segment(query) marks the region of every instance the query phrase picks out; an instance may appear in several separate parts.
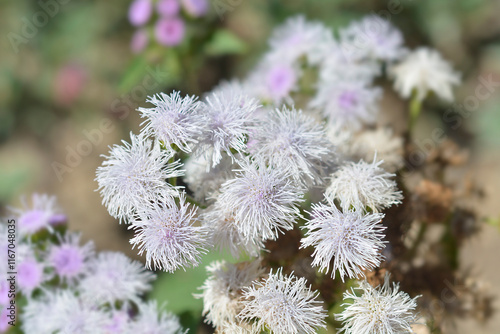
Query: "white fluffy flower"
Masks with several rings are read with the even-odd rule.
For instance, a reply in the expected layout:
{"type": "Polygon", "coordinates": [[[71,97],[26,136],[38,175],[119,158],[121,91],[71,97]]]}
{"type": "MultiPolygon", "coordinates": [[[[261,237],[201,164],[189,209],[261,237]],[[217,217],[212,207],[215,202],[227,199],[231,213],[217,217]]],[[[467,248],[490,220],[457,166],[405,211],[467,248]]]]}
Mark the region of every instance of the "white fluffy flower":
{"type": "Polygon", "coordinates": [[[241,224],[237,219],[233,210],[225,206],[221,205],[218,200],[199,217],[208,231],[208,237],[209,243],[215,247],[218,251],[228,250],[235,259],[245,254],[256,258],[264,247],[263,238],[260,234],[256,235],[243,235],[240,230],[241,224]]]}
{"type": "Polygon", "coordinates": [[[297,278],[292,274],[288,276],[283,275],[280,268],[276,273],[270,272],[269,277],[261,281],[257,281],[250,287],[243,289],[245,298],[242,302],[245,308],[240,312],[239,317],[245,320],[257,319],[257,326],[262,330],[266,328],[277,334],[296,334],[300,333],[311,334],[315,333],[319,327],[326,327],[324,320],[326,314],[321,302],[316,299],[317,293],[312,291],[306,284],[305,277],[297,278]]]}
{"type": "Polygon", "coordinates": [[[361,160],[356,163],[352,162],[348,162],[331,175],[331,182],[325,193],[325,197],[329,197],[331,200],[338,199],[343,211],[348,211],[351,207],[360,212],[365,211],[368,206],[372,211],[377,212],[392,205],[401,203],[402,197],[402,192],[397,190],[396,182],[391,178],[396,175],[388,173],[379,166],[383,162],[374,160],[371,164],[361,160]]]}
{"type": "Polygon", "coordinates": [[[416,297],[412,299],[407,293],[399,290],[399,284],[394,283],[391,289],[389,282],[389,275],[386,275],[384,285],[374,288],[365,281],[360,282],[359,287],[354,289],[362,290],[362,295],[356,294],[353,289],[344,293],[344,300],[351,298],[352,302],[342,304],[347,307],[342,313],[336,316],[337,320],[343,322],[343,326],[341,332],[348,334],[389,334],[412,333],[411,324],[415,322],[416,316],[414,312],[416,305],[416,297]]]}
{"type": "Polygon", "coordinates": [[[182,193],[177,204],[175,199],[169,196],[161,197],[147,208],[140,211],[131,221],[132,225],[129,227],[135,229],[135,237],[130,240],[130,243],[139,248],[139,256],[146,252],[146,267],[150,269],[162,269],[168,272],[173,272],[179,268],[184,268],[187,266],[196,266],[199,262],[201,256],[205,251],[203,247],[206,238],[204,228],[193,226],[195,221],[196,209],[185,202],[185,197],[182,193]]]}
{"type": "Polygon", "coordinates": [[[162,93],[149,97],[147,101],[153,104],[155,108],[139,108],[142,117],[147,119],[141,124],[146,124],[143,130],[146,135],[155,137],[169,147],[173,144],[183,151],[188,153],[192,150],[191,145],[197,142],[196,138],[201,133],[202,125],[201,118],[198,111],[200,104],[195,96],[185,96],[183,99],[178,92],[174,91],[169,95],[162,93]]]}
{"type": "Polygon", "coordinates": [[[214,167],[222,160],[222,152],[226,152],[229,156],[234,157],[233,151],[240,152],[245,152],[248,129],[252,121],[252,115],[259,106],[256,100],[251,98],[236,91],[228,90],[230,91],[219,91],[211,94],[205,98],[205,103],[202,112],[203,117],[202,121],[206,124],[200,139],[200,143],[196,155],[204,154],[214,167]]]}
{"type": "Polygon", "coordinates": [[[404,164],[403,153],[404,155],[403,141],[402,137],[393,135],[391,130],[388,128],[379,128],[377,129],[364,131],[354,138],[350,148],[351,157],[358,159],[362,159],[366,161],[371,161],[376,154],[378,160],[383,161],[381,165],[383,168],[389,172],[394,172],[401,168],[404,164]]]}
{"type": "Polygon", "coordinates": [[[283,24],[275,29],[272,34],[269,41],[272,53],[283,55],[292,59],[296,60],[305,55],[309,62],[316,63],[318,60],[317,50],[332,38],[332,31],[320,22],[307,21],[303,15],[287,19],[283,24]]]}
{"type": "Polygon", "coordinates": [[[289,174],[285,171],[268,166],[261,160],[242,162],[242,169],[237,171],[237,177],[225,182],[221,188],[221,193],[218,198],[222,206],[233,212],[238,223],[238,229],[243,236],[250,239],[261,236],[264,240],[277,238],[278,232],[292,229],[296,218],[300,215],[297,205],[302,200],[303,192],[289,180],[289,174]]]}
{"type": "Polygon", "coordinates": [[[452,69],[451,65],[441,57],[438,51],[424,47],[420,47],[409,54],[399,63],[393,66],[389,70],[390,76],[394,78],[394,88],[403,98],[409,98],[415,89],[418,100],[423,100],[427,95],[431,91],[441,98],[449,102],[453,101],[453,97],[452,86],[460,83],[460,75],[452,69]]]}
{"type": "Polygon", "coordinates": [[[173,157],[175,151],[161,149],[159,141],[153,142],[141,134],[137,136],[131,133],[131,143],[123,142],[123,146],[117,145],[111,148],[109,155],[100,167],[98,167],[96,177],[104,204],[112,216],[121,220],[130,217],[137,210],[147,205],[150,201],[154,201],[159,195],[177,195],[178,190],[165,180],[183,175],[183,171],[179,170],[180,162],[168,163],[169,159],[173,157]]]}
{"type": "Polygon", "coordinates": [[[303,228],[307,230],[306,237],[302,239],[302,248],[310,246],[314,247],[312,266],[320,266],[320,270],[328,273],[330,265],[333,258],[333,265],[331,275],[334,279],[337,269],[343,282],[345,277],[354,278],[363,274],[362,270],[372,270],[379,266],[382,258],[381,251],[385,246],[382,240],[385,227],[381,223],[384,214],[378,213],[368,213],[363,215],[353,211],[347,211],[343,213],[336,208],[332,200],[327,198],[327,204],[312,204],[311,220],[307,221],[303,228]]]}
{"type": "Polygon", "coordinates": [[[347,27],[340,30],[340,39],[341,47],[345,57],[349,60],[361,60],[366,59],[370,60],[393,61],[399,59],[406,52],[402,45],[404,41],[401,32],[394,27],[389,21],[377,15],[369,15],[359,21],[353,22],[347,27]]]}
{"type": "Polygon", "coordinates": [[[372,86],[363,80],[341,80],[335,79],[333,80],[322,80],[318,86],[318,90],[316,95],[310,102],[309,107],[321,110],[323,116],[331,123],[335,123],[352,130],[359,130],[365,124],[374,124],[379,110],[379,101],[382,95],[382,90],[378,87],[372,86]]]}
{"type": "Polygon", "coordinates": [[[81,293],[83,300],[99,305],[110,303],[112,304],[117,301],[139,301],[142,294],[146,292],[151,288],[150,283],[154,277],[153,273],[145,270],[142,264],[137,261],[133,261],[123,254],[116,252],[101,252],[99,255],[90,261],[89,266],[88,275],[81,280],[78,288],[81,293]]]}
{"type": "Polygon", "coordinates": [[[243,308],[241,301],[243,288],[249,285],[261,275],[265,272],[261,269],[259,260],[251,262],[246,262],[235,264],[228,263],[224,261],[220,262],[214,262],[207,266],[208,277],[200,288],[203,292],[196,297],[203,298],[204,306],[203,313],[206,317],[206,321],[214,326],[218,329],[222,328],[238,321],[237,316],[243,308]]]}
{"type": "Polygon", "coordinates": [[[181,326],[178,318],[173,314],[166,312],[159,308],[156,301],[151,301],[146,303],[140,303],[138,306],[139,313],[136,317],[134,321],[132,321],[126,330],[124,334],[134,334],[138,333],[145,334],[177,334],[188,333],[184,331],[181,326]]]}
{"type": "Polygon", "coordinates": [[[324,171],[335,161],[335,157],[332,146],[326,137],[325,129],[312,118],[303,114],[301,110],[289,109],[284,106],[282,110],[277,109],[271,112],[267,121],[263,121],[250,137],[251,145],[249,149],[251,153],[267,161],[273,166],[278,169],[289,171],[294,179],[303,181],[307,183],[321,183],[324,171]]]}

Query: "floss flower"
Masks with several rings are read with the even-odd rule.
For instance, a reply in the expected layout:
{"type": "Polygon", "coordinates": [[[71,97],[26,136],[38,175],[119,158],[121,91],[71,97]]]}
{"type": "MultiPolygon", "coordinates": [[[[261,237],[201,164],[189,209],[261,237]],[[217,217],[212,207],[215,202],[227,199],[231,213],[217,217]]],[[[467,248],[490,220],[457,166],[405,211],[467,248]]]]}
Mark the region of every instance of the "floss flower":
{"type": "Polygon", "coordinates": [[[257,281],[250,287],[244,288],[243,293],[245,298],[242,302],[245,308],[240,312],[239,317],[244,320],[257,319],[257,327],[263,331],[265,327],[277,334],[296,334],[300,333],[313,334],[321,327],[326,328],[325,320],[326,314],[321,302],[316,299],[317,293],[312,291],[306,284],[305,277],[297,278],[292,274],[288,276],[283,275],[280,268],[276,273],[270,272],[268,277],[262,281],[257,281]]]}
{"type": "Polygon", "coordinates": [[[353,301],[344,303],[345,309],[341,314],[336,315],[337,320],[343,322],[342,332],[346,334],[389,334],[412,333],[411,324],[415,323],[416,317],[414,311],[416,307],[416,297],[412,299],[407,293],[399,290],[399,284],[394,283],[391,289],[388,274],[386,274],[384,284],[375,288],[365,281],[360,282],[358,287],[344,293],[344,300],[351,300],[353,301]],[[356,289],[362,292],[361,296],[353,291],[356,289]]]}
{"type": "Polygon", "coordinates": [[[17,218],[20,234],[24,236],[27,235],[31,235],[41,230],[45,229],[52,230],[52,226],[58,223],[61,219],[65,220],[65,216],[61,215],[56,201],[56,197],[45,194],[38,194],[34,193],[31,198],[31,206],[26,202],[25,197],[21,198],[22,208],[9,208],[10,210],[17,218]]]}
{"type": "Polygon", "coordinates": [[[363,270],[372,270],[379,266],[382,258],[381,251],[385,246],[382,240],[385,227],[381,223],[384,214],[377,213],[363,215],[357,212],[351,211],[342,212],[338,210],[332,200],[327,198],[327,204],[312,204],[311,218],[303,227],[306,231],[306,237],[302,239],[302,248],[312,246],[314,247],[312,266],[320,266],[320,271],[328,272],[332,259],[333,263],[331,275],[333,279],[338,269],[342,282],[346,276],[353,278],[363,274],[363,270]]]}

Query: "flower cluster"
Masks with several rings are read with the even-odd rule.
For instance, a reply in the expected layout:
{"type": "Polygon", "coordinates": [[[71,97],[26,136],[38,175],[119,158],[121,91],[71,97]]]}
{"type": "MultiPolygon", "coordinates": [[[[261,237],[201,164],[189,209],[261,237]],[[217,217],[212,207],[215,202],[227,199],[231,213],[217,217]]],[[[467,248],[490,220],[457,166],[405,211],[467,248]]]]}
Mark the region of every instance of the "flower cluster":
{"type": "MultiPolygon", "coordinates": [[[[33,194],[31,206],[23,201],[23,208],[10,208],[20,232],[16,244],[17,293],[16,298],[20,305],[18,310],[23,332],[44,334],[61,333],[160,333],[182,334],[183,330],[177,317],[164,311],[154,302],[145,302],[142,297],[151,289],[154,274],[144,269],[143,265],[118,252],[96,252],[92,242],[80,243],[81,234],[67,231],[64,223],[66,219],[57,206],[55,196],[33,194]]],[[[3,311],[0,323],[0,333],[6,332],[9,327],[4,313],[10,301],[8,282],[4,280],[0,285],[0,303],[3,311]]],[[[7,251],[1,253],[1,272],[7,272],[7,251]]],[[[1,241],[7,240],[7,225],[1,224],[0,229],[1,241]]]]}
{"type": "Polygon", "coordinates": [[[185,23],[180,12],[184,12],[188,16],[197,18],[206,15],[210,3],[206,0],[159,0],[154,2],[151,0],[134,0],[130,5],[128,14],[129,22],[137,29],[132,38],[131,43],[131,50],[135,53],[141,52],[148,44],[151,38],[150,33],[145,26],[155,13],[157,17],[152,34],[157,43],[163,46],[171,47],[180,44],[184,38],[186,28],[185,23]]]}
{"type": "MultiPolygon", "coordinates": [[[[296,246],[312,256],[311,267],[344,281],[365,276],[384,262],[383,250],[386,246],[385,210],[402,203],[403,196],[394,177],[403,166],[403,136],[378,122],[383,89],[376,84],[387,73],[396,78],[395,88],[403,96],[421,100],[431,90],[447,100],[451,97],[451,87],[458,80],[448,64],[432,51],[430,64],[424,63],[421,49],[414,52],[405,49],[402,33],[381,17],[371,15],[340,29],[336,35],[320,22],[308,22],[302,15],[288,20],[271,35],[268,51],[245,79],[222,83],[202,97],[160,93],[148,99],[152,106],[138,109],[144,119],[140,135],[131,134],[132,142],[113,147],[96,174],[104,204],[111,215],[130,225],[136,234],[130,241],[146,258],[146,267],[170,272],[199,264],[202,253],[213,250],[228,250],[234,256],[264,257],[268,247],[285,233],[304,232],[296,246]]],[[[258,333],[265,328],[276,333],[312,333],[325,326],[323,304],[304,278],[293,274],[290,268],[275,268],[277,262],[263,261],[263,269],[258,261],[230,264],[218,261],[207,268],[209,277],[201,288],[206,321],[215,326],[220,333],[258,333]]],[[[408,313],[415,308],[414,301],[409,302],[399,293],[384,286],[378,293],[385,298],[393,298],[396,306],[387,308],[389,322],[379,325],[380,319],[370,315],[369,324],[381,333],[404,332],[412,321],[408,313]]],[[[360,324],[348,308],[340,317],[346,332],[359,332],[360,324]]],[[[367,297],[379,297],[367,283],[361,283],[367,297]]]]}

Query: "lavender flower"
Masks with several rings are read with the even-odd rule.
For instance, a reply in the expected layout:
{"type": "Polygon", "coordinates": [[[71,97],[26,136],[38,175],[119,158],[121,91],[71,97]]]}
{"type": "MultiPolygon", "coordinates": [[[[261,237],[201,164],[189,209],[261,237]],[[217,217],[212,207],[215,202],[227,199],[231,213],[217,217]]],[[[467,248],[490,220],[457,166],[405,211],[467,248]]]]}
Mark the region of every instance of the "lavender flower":
{"type": "Polygon", "coordinates": [[[68,233],[63,237],[59,237],[59,245],[53,245],[50,250],[48,257],[50,263],[54,268],[56,273],[63,281],[67,281],[73,283],[85,273],[86,265],[86,261],[94,255],[94,243],[89,242],[82,246],[79,245],[81,234],[79,233],[68,233]]]}
{"type": "Polygon", "coordinates": [[[141,117],[147,119],[141,124],[145,126],[142,131],[149,136],[154,136],[166,146],[176,145],[181,150],[187,153],[191,152],[193,144],[197,142],[196,138],[201,133],[202,125],[198,111],[200,104],[195,96],[186,96],[182,98],[179,92],[174,91],[169,95],[162,93],[149,97],[147,101],[154,105],[154,108],[141,108],[137,109],[141,112],[141,117]]]}
{"type": "Polygon", "coordinates": [[[130,23],[135,26],[141,26],[147,23],[151,16],[152,15],[153,7],[151,0],[135,0],[130,4],[128,15],[130,23]]]}
{"type": "Polygon", "coordinates": [[[331,275],[333,279],[337,269],[343,282],[345,277],[354,278],[363,274],[362,270],[372,270],[379,266],[382,258],[381,251],[385,246],[381,240],[384,236],[383,232],[385,228],[381,223],[384,214],[376,213],[363,215],[355,211],[340,212],[331,199],[327,198],[327,205],[321,204],[312,204],[311,218],[303,228],[307,230],[306,237],[301,240],[302,248],[313,246],[314,250],[312,266],[320,266],[320,271],[328,272],[332,258],[333,264],[331,275]]]}
{"type": "Polygon", "coordinates": [[[141,211],[132,219],[130,228],[133,228],[136,232],[135,237],[130,240],[131,245],[138,247],[140,256],[144,251],[146,254],[146,267],[150,269],[162,269],[168,272],[173,272],[180,267],[193,266],[198,265],[201,256],[206,250],[202,247],[206,244],[205,228],[193,226],[195,220],[196,208],[191,208],[185,201],[185,196],[181,193],[178,204],[171,196],[160,197],[158,201],[141,211]]]}
{"type": "Polygon", "coordinates": [[[130,48],[133,53],[137,54],[141,52],[147,47],[149,40],[148,32],[147,31],[143,29],[138,29],[140,30],[135,31],[131,39],[130,48]]]}
{"type": "Polygon", "coordinates": [[[155,37],[159,44],[166,46],[175,46],[181,43],[184,37],[185,31],[185,25],[184,21],[180,18],[176,17],[163,17],[156,22],[155,29],[155,37]]]}
{"type": "Polygon", "coordinates": [[[394,175],[386,172],[379,165],[383,162],[374,160],[371,164],[361,160],[357,163],[349,162],[342,166],[335,172],[331,176],[331,182],[325,193],[325,197],[332,199],[338,199],[344,212],[352,208],[359,212],[365,211],[368,206],[372,211],[377,212],[392,205],[401,203],[402,197],[402,192],[397,190],[396,182],[391,179],[394,175]]]}
{"type": "Polygon", "coordinates": [[[56,202],[56,197],[45,194],[38,194],[34,193],[31,198],[31,205],[28,205],[25,198],[21,198],[22,208],[8,208],[17,218],[20,236],[28,236],[34,234],[39,231],[45,229],[52,231],[52,226],[55,219],[61,216],[59,209],[56,202]]]}
{"type": "Polygon", "coordinates": [[[298,278],[292,274],[289,276],[284,276],[280,268],[276,273],[270,272],[269,277],[263,280],[263,282],[256,281],[251,287],[244,288],[243,293],[245,298],[242,302],[245,308],[240,312],[239,317],[245,320],[257,319],[257,325],[259,329],[269,328],[273,333],[280,334],[296,334],[301,333],[310,334],[314,334],[319,327],[327,328],[325,322],[326,313],[322,306],[322,303],[316,299],[318,293],[311,291],[310,287],[306,287],[306,281],[304,277],[298,278]]]}
{"type": "Polygon", "coordinates": [[[44,264],[36,260],[33,255],[28,255],[21,260],[17,266],[17,281],[19,288],[24,295],[30,296],[34,290],[40,287],[47,277],[44,274],[44,264]]]}
{"type": "Polygon", "coordinates": [[[89,262],[89,266],[88,275],[83,278],[80,282],[78,288],[84,301],[90,301],[98,305],[108,303],[112,304],[117,301],[139,301],[139,295],[146,292],[151,288],[150,283],[154,277],[152,273],[144,270],[143,266],[138,261],[133,261],[121,253],[115,252],[101,252],[89,262]]]}
{"type": "Polygon", "coordinates": [[[290,173],[266,165],[261,159],[257,161],[249,161],[242,163],[242,169],[237,171],[237,177],[224,183],[221,188],[221,193],[218,199],[223,206],[234,213],[235,221],[237,219],[239,232],[246,238],[251,239],[261,237],[265,240],[277,238],[278,232],[292,229],[296,217],[300,215],[297,205],[302,199],[302,191],[289,180],[290,173]]]}
{"type": "Polygon", "coordinates": [[[106,159],[101,167],[97,169],[97,180],[103,201],[111,215],[122,220],[133,215],[136,209],[144,207],[161,195],[177,195],[177,188],[171,186],[165,179],[181,176],[184,172],[179,170],[180,162],[168,163],[174,154],[173,151],[161,149],[159,142],[153,142],[142,135],[136,136],[131,133],[131,145],[123,140],[123,146],[116,145],[111,148],[109,156],[104,156],[106,159]]]}
{"type": "Polygon", "coordinates": [[[412,333],[411,324],[415,322],[416,316],[413,312],[417,305],[415,300],[419,297],[410,298],[408,294],[399,290],[399,284],[393,283],[392,289],[389,284],[389,276],[387,273],[383,286],[374,288],[370,284],[365,281],[359,282],[359,287],[354,289],[362,291],[362,295],[356,294],[353,289],[344,293],[344,300],[349,299],[353,302],[342,304],[347,308],[340,314],[336,315],[336,319],[343,322],[343,326],[341,332],[348,334],[381,334],[412,333]]]}
{"type": "Polygon", "coordinates": [[[181,0],[183,7],[186,11],[189,14],[194,17],[197,17],[204,16],[207,12],[209,8],[209,4],[208,0],[181,0]]]}
{"type": "Polygon", "coordinates": [[[157,12],[162,16],[168,17],[172,16],[176,16],[179,13],[180,9],[180,5],[179,0],[159,0],[157,3],[157,12]]]}
{"type": "Polygon", "coordinates": [[[152,334],[184,334],[188,332],[183,330],[177,317],[162,310],[154,300],[149,302],[139,304],[139,314],[136,318],[130,325],[126,332],[131,334],[135,333],[152,334]]]}
{"type": "Polygon", "coordinates": [[[313,119],[303,114],[301,110],[289,109],[284,106],[282,110],[277,109],[269,115],[269,118],[253,131],[251,137],[252,142],[251,153],[267,161],[275,168],[288,171],[295,180],[302,180],[307,182],[322,183],[323,172],[335,159],[332,146],[326,137],[325,129],[313,119]]]}

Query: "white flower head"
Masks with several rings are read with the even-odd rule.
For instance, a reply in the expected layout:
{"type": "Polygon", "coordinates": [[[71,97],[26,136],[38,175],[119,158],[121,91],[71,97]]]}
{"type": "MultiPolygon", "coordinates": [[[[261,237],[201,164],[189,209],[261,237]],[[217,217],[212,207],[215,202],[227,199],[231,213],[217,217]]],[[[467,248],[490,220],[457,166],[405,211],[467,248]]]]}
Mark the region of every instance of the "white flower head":
{"type": "Polygon", "coordinates": [[[223,152],[234,158],[233,150],[239,153],[246,151],[246,143],[248,132],[248,128],[252,121],[252,115],[259,106],[257,100],[234,91],[221,91],[211,94],[205,98],[204,106],[202,110],[203,120],[205,127],[200,139],[200,144],[197,151],[197,155],[204,154],[214,167],[221,161],[223,152]]]}
{"type": "Polygon", "coordinates": [[[403,46],[404,41],[402,33],[397,29],[387,20],[377,15],[369,15],[359,21],[355,21],[345,28],[340,30],[340,42],[343,53],[347,60],[352,61],[366,60],[393,61],[398,59],[405,54],[406,51],[403,46]]]}
{"type": "Polygon", "coordinates": [[[389,275],[386,273],[384,285],[374,288],[365,281],[359,282],[359,287],[351,290],[344,293],[344,300],[349,299],[353,301],[342,304],[347,308],[340,314],[336,315],[337,320],[343,322],[343,326],[341,332],[348,334],[389,334],[412,333],[411,324],[415,322],[416,318],[414,311],[417,305],[415,300],[419,297],[412,298],[406,293],[399,290],[399,284],[393,283],[392,289],[389,283],[389,275]],[[355,289],[362,291],[361,297],[354,292],[355,289]]]}
{"type": "Polygon", "coordinates": [[[130,228],[135,230],[135,237],[130,240],[130,243],[139,248],[139,256],[146,252],[146,267],[150,269],[161,269],[169,272],[173,272],[179,268],[184,268],[187,266],[196,266],[199,262],[201,255],[205,253],[205,249],[203,247],[206,242],[206,237],[205,228],[194,226],[196,211],[196,207],[190,207],[189,203],[186,203],[184,193],[182,193],[178,199],[178,204],[175,199],[169,196],[161,197],[147,208],[141,211],[132,219],[130,228]]]}
{"type": "Polygon", "coordinates": [[[31,235],[41,230],[46,229],[52,232],[52,226],[61,215],[60,210],[58,206],[56,197],[45,194],[41,194],[33,193],[31,199],[31,204],[28,204],[25,198],[23,196],[21,199],[22,208],[15,208],[9,207],[9,210],[15,215],[19,228],[19,235],[24,236],[31,235]]]}
{"type": "Polygon", "coordinates": [[[279,231],[292,229],[296,218],[300,215],[297,204],[302,201],[303,193],[289,178],[290,174],[283,170],[268,166],[261,160],[242,162],[242,169],[238,170],[236,178],[226,181],[221,188],[221,193],[218,198],[222,206],[233,212],[240,232],[244,237],[253,238],[261,236],[263,240],[276,239],[279,231]]]}
{"type": "Polygon", "coordinates": [[[304,183],[321,183],[324,171],[336,160],[333,147],[327,138],[324,128],[312,118],[303,114],[301,110],[289,109],[284,106],[282,110],[277,109],[271,113],[269,119],[261,124],[252,133],[250,138],[252,143],[250,150],[252,154],[266,161],[277,169],[288,171],[295,180],[300,180],[304,183]]]}
{"type": "Polygon", "coordinates": [[[312,266],[320,266],[320,270],[328,273],[330,265],[333,259],[331,275],[334,279],[336,270],[338,271],[343,282],[345,277],[354,278],[360,275],[364,277],[363,270],[372,270],[379,266],[383,257],[381,251],[385,246],[382,240],[385,227],[381,223],[384,214],[378,213],[368,213],[364,215],[354,211],[341,212],[335,206],[332,200],[327,198],[327,205],[321,203],[312,205],[311,218],[303,228],[307,230],[306,237],[302,239],[302,248],[310,246],[314,247],[312,266]]]}
{"type": "Polygon", "coordinates": [[[111,148],[109,156],[105,156],[106,160],[98,167],[96,180],[103,199],[103,203],[107,208],[109,213],[114,217],[122,220],[131,216],[139,209],[147,205],[150,201],[154,201],[158,195],[177,195],[178,190],[167,182],[167,179],[182,176],[184,171],[178,169],[182,165],[178,162],[168,163],[175,153],[169,149],[165,150],[161,148],[158,141],[153,142],[142,134],[137,136],[131,133],[131,143],[123,142],[123,146],[117,145],[111,148]]]}
{"type": "Polygon", "coordinates": [[[229,324],[238,322],[237,314],[244,308],[241,303],[242,295],[242,289],[250,284],[265,272],[260,266],[260,260],[250,262],[244,262],[236,264],[232,264],[224,261],[220,262],[213,262],[207,267],[208,277],[200,288],[203,292],[196,297],[203,298],[204,307],[203,313],[206,317],[206,322],[212,324],[218,329],[225,327],[229,324]]]}
{"type": "Polygon", "coordinates": [[[148,334],[184,334],[188,332],[182,329],[178,317],[170,313],[164,311],[158,306],[156,301],[151,301],[146,303],[139,303],[138,307],[139,313],[134,320],[129,325],[125,332],[127,334],[133,334],[137,333],[148,334]]]}
{"type": "Polygon", "coordinates": [[[352,208],[359,212],[365,211],[367,207],[376,212],[393,205],[401,203],[402,197],[401,191],[397,190],[396,182],[391,178],[396,175],[388,173],[380,167],[382,161],[376,161],[375,158],[371,164],[361,160],[357,163],[351,162],[347,162],[331,175],[331,182],[325,193],[325,197],[329,197],[332,200],[337,199],[344,212],[352,208]]]}
{"type": "Polygon", "coordinates": [[[368,161],[372,160],[376,154],[377,159],[383,161],[381,165],[383,168],[389,172],[394,172],[401,168],[404,164],[404,157],[403,138],[399,136],[393,135],[392,131],[388,128],[379,128],[375,130],[367,130],[354,137],[350,149],[351,157],[368,161]]]}
{"type": "Polygon", "coordinates": [[[326,328],[325,320],[326,314],[321,301],[317,300],[317,292],[311,291],[310,287],[307,287],[305,277],[297,278],[292,274],[288,276],[282,274],[282,269],[278,269],[276,273],[270,272],[268,277],[262,281],[257,281],[251,286],[243,289],[245,298],[242,302],[245,308],[240,312],[239,317],[244,320],[248,320],[257,319],[257,325],[259,329],[269,328],[273,333],[280,334],[296,334],[301,333],[310,334],[314,334],[319,327],[326,328]]]}
{"type": "Polygon", "coordinates": [[[244,235],[240,230],[241,222],[237,220],[234,211],[226,206],[222,205],[218,200],[199,217],[208,231],[208,240],[213,247],[219,251],[228,250],[234,258],[238,258],[244,254],[254,257],[258,256],[264,247],[263,238],[261,234],[244,235]]]}
{"type": "Polygon", "coordinates": [[[101,252],[89,262],[89,266],[88,275],[81,279],[78,288],[84,301],[91,302],[97,305],[102,305],[108,303],[112,304],[117,301],[133,301],[138,302],[141,295],[150,290],[150,282],[154,279],[154,274],[145,270],[143,265],[137,261],[132,260],[123,254],[118,252],[101,252]]]}
{"type": "Polygon", "coordinates": [[[453,102],[453,97],[452,86],[460,84],[460,77],[459,73],[454,71],[449,63],[442,58],[438,51],[424,47],[420,47],[409,54],[399,63],[389,68],[389,74],[394,80],[394,89],[404,98],[409,98],[415,89],[418,100],[422,100],[427,96],[430,91],[434,92],[437,96],[448,102],[453,102]]]}
{"type": "Polygon", "coordinates": [[[380,108],[378,104],[382,94],[381,88],[372,86],[363,80],[341,80],[335,79],[333,80],[322,80],[318,86],[318,90],[316,95],[310,102],[309,107],[321,110],[323,116],[331,123],[336,123],[343,127],[354,130],[358,130],[364,125],[374,124],[380,108]]]}
{"type": "Polygon", "coordinates": [[[307,57],[308,62],[315,64],[319,59],[316,51],[333,38],[331,29],[327,28],[323,23],[319,22],[307,21],[305,17],[300,15],[288,19],[280,26],[275,29],[272,34],[269,41],[272,53],[281,55],[285,55],[295,61],[303,56],[307,57]]]}
{"type": "Polygon", "coordinates": [[[137,109],[141,112],[141,117],[146,119],[142,124],[146,126],[142,129],[147,136],[154,136],[166,146],[176,145],[181,150],[187,153],[191,152],[193,144],[197,142],[196,138],[200,135],[203,124],[199,112],[200,104],[195,96],[186,96],[182,98],[179,92],[174,91],[169,95],[162,93],[149,97],[147,101],[153,104],[155,108],[141,108],[137,109]]]}

